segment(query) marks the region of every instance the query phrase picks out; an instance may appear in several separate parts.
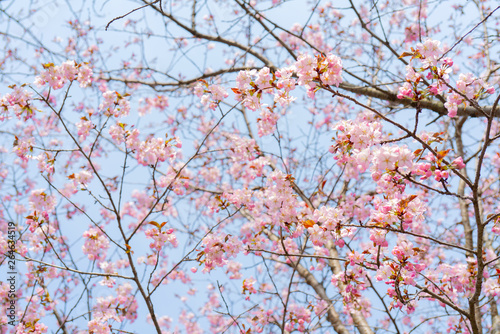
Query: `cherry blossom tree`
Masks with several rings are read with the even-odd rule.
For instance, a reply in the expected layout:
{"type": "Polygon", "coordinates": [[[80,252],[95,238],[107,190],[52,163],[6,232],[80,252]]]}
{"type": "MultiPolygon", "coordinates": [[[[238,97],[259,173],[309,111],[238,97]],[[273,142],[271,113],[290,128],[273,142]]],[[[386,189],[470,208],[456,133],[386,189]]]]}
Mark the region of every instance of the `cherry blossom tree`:
{"type": "Polygon", "coordinates": [[[467,0],[434,1],[424,0],[382,1],[274,0],[38,1],[5,1],[0,2],[0,29],[4,52],[1,57],[0,132],[0,269],[0,333],[353,333],[500,333],[500,318],[497,305],[500,295],[500,134],[498,85],[500,64],[500,7],[495,1],[467,0]]]}

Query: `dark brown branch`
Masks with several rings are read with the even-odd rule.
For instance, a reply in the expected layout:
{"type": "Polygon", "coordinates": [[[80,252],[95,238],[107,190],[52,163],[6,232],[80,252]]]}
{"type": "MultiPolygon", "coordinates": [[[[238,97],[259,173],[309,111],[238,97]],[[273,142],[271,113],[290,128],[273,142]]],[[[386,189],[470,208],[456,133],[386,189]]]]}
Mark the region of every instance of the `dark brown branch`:
{"type": "MultiPolygon", "coordinates": [[[[385,93],[371,87],[364,87],[358,86],[348,83],[342,83],[338,88],[357,94],[391,102],[395,104],[415,108],[417,107],[417,102],[407,98],[401,99],[398,98],[396,93],[390,92],[385,93]]],[[[433,111],[441,115],[447,115],[448,112],[443,103],[439,101],[435,101],[424,99],[419,101],[421,108],[433,111]]],[[[472,106],[464,107],[462,106],[458,108],[457,115],[459,116],[480,117],[485,116],[472,106]]],[[[490,114],[493,106],[485,106],[481,109],[490,114]]],[[[496,111],[494,116],[499,118],[500,113],[496,111]]]]}
{"type": "Polygon", "coordinates": [[[163,87],[183,87],[188,86],[202,79],[206,79],[218,76],[224,74],[229,73],[233,73],[238,72],[244,70],[253,69],[246,67],[234,67],[236,68],[220,69],[220,70],[204,74],[198,77],[190,79],[168,82],[146,81],[138,79],[129,79],[121,77],[117,77],[109,76],[99,78],[106,81],[113,81],[122,82],[128,84],[140,84],[150,86],[152,89],[158,86],[163,87]]]}
{"type": "MultiPolygon", "coordinates": [[[[339,85],[340,89],[364,96],[390,102],[395,106],[399,105],[406,107],[417,108],[417,102],[407,98],[401,99],[397,98],[397,93],[389,91],[385,91],[371,87],[358,86],[353,84],[345,82],[339,85]]],[[[116,81],[133,84],[141,84],[149,86],[153,88],[158,87],[164,87],[187,86],[201,79],[213,77],[227,73],[232,73],[251,68],[239,67],[230,69],[223,69],[195,78],[181,81],[165,82],[154,82],[136,79],[129,79],[113,77],[105,77],[104,80],[111,81],[116,81]]],[[[419,101],[420,108],[430,110],[442,115],[448,115],[447,110],[442,102],[424,99],[419,101]]],[[[466,107],[460,106],[457,112],[458,116],[483,117],[485,116],[474,107],[470,106],[466,107]]],[[[485,106],[481,108],[488,114],[492,111],[493,106],[485,106]]],[[[494,117],[500,117],[500,109],[495,110],[494,117]]],[[[271,69],[277,69],[273,67],[271,69]]]]}

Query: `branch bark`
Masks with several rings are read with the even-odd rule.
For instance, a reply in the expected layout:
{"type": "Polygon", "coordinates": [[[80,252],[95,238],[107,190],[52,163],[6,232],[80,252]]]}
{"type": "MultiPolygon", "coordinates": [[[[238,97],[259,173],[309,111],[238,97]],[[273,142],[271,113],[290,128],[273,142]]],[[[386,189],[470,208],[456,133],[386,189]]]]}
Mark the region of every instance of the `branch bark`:
{"type": "MultiPolygon", "coordinates": [[[[391,106],[396,107],[404,107],[417,108],[418,103],[420,108],[432,111],[440,115],[447,115],[448,111],[442,102],[428,99],[423,99],[418,102],[407,98],[399,99],[396,92],[384,90],[377,88],[361,86],[345,82],[339,85],[339,89],[363,96],[375,98],[382,101],[390,102],[391,106]]],[[[141,84],[149,86],[153,88],[160,87],[164,87],[187,86],[201,79],[212,77],[226,73],[235,72],[251,68],[245,68],[241,67],[232,69],[222,69],[212,73],[203,75],[199,77],[183,81],[169,82],[154,82],[137,79],[128,79],[109,76],[101,79],[109,81],[117,81],[129,84],[141,84]]],[[[484,117],[484,114],[472,106],[464,107],[462,104],[458,109],[457,116],[480,117],[484,117]]],[[[494,106],[484,106],[480,108],[486,113],[490,114],[494,106]]],[[[494,113],[493,117],[500,117],[500,107],[494,113]]],[[[271,69],[276,70],[277,68],[272,65],[271,69]]]]}

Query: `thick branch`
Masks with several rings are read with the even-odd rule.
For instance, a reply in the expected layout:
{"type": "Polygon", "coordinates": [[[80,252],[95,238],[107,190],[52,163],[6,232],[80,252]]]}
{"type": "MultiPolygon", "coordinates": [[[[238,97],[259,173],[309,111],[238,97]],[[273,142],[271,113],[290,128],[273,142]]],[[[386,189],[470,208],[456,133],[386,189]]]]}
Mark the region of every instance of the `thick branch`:
{"type": "MultiPolygon", "coordinates": [[[[417,102],[407,98],[401,99],[397,98],[397,93],[390,91],[386,91],[372,87],[360,86],[345,82],[339,85],[340,89],[364,96],[390,102],[394,107],[399,106],[417,108],[417,102]]],[[[133,84],[141,84],[149,86],[153,88],[160,87],[187,86],[201,79],[215,76],[226,73],[235,72],[248,68],[235,68],[233,69],[221,70],[195,78],[183,81],[165,82],[154,82],[137,79],[131,79],[112,77],[105,77],[104,80],[111,81],[116,81],[133,84]]],[[[442,115],[447,115],[448,112],[443,103],[439,101],[434,101],[427,99],[419,100],[419,108],[430,110],[442,115]]],[[[460,106],[457,112],[457,116],[484,117],[484,115],[475,108],[471,106],[464,107],[460,106]]],[[[488,114],[491,113],[492,106],[485,106],[480,108],[488,114]]],[[[500,117],[500,108],[495,111],[494,117],[500,117]]],[[[270,67],[275,70],[275,67],[270,67]]]]}
{"type": "MultiPolygon", "coordinates": [[[[392,92],[386,92],[370,87],[363,87],[347,83],[341,83],[339,88],[361,95],[391,102],[397,105],[406,106],[416,108],[417,106],[417,102],[410,99],[398,99],[396,93],[392,92]]],[[[431,110],[441,115],[447,115],[448,112],[443,103],[439,101],[435,101],[424,99],[419,101],[419,106],[423,109],[431,110]]],[[[472,106],[465,107],[461,106],[458,108],[457,115],[459,116],[480,117],[485,116],[472,106]]],[[[492,106],[485,106],[481,108],[487,113],[491,113],[492,106]]],[[[496,117],[500,116],[500,112],[496,111],[494,116],[496,117]]]]}

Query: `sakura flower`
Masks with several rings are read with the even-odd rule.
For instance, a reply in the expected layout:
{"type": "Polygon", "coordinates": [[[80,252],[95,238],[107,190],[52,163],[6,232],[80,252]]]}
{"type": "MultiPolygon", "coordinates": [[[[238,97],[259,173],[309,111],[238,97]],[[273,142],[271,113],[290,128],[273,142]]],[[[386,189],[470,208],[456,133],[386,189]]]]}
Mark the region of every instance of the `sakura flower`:
{"type": "Polygon", "coordinates": [[[270,110],[263,110],[260,114],[260,116],[258,120],[257,119],[258,133],[259,137],[265,136],[270,134],[274,132],[276,128],[276,124],[279,118],[279,114],[270,110]]]}
{"type": "Polygon", "coordinates": [[[31,106],[32,93],[22,87],[16,86],[12,86],[12,92],[6,94],[0,98],[0,121],[3,121],[9,118],[9,112],[13,112],[18,119],[24,119],[25,121],[33,116],[33,110],[31,106]]]}
{"type": "Polygon", "coordinates": [[[94,261],[92,260],[103,261],[106,256],[106,252],[109,247],[109,239],[99,228],[93,227],[83,233],[83,236],[85,239],[84,245],[82,247],[83,254],[87,254],[89,260],[94,261]]]}
{"type": "Polygon", "coordinates": [[[454,160],[453,159],[452,166],[455,168],[460,169],[465,168],[465,165],[463,161],[462,157],[459,157],[454,160]]]}
{"type": "Polygon", "coordinates": [[[153,228],[145,231],[146,238],[154,240],[149,246],[158,252],[161,251],[165,243],[168,242],[174,246],[172,247],[177,247],[178,243],[175,234],[173,234],[174,230],[170,229],[163,231],[157,228],[153,228]]]}
{"type": "Polygon", "coordinates": [[[405,82],[402,87],[399,87],[399,91],[398,96],[397,94],[398,99],[409,98],[411,99],[414,98],[415,94],[414,95],[412,84],[408,82],[405,82]]]}
{"type": "Polygon", "coordinates": [[[423,43],[418,43],[417,46],[418,51],[422,54],[425,58],[424,62],[429,66],[434,66],[437,64],[437,60],[441,55],[443,51],[440,46],[441,42],[436,40],[428,39],[423,43]]]}
{"type": "Polygon", "coordinates": [[[56,199],[53,195],[48,195],[44,189],[37,189],[39,190],[35,190],[31,191],[29,198],[30,205],[33,210],[44,211],[52,211],[55,207],[56,203],[56,199]]]}
{"type": "Polygon", "coordinates": [[[202,272],[208,272],[215,268],[216,266],[221,267],[227,264],[228,258],[236,256],[240,251],[242,246],[241,240],[240,242],[237,237],[229,235],[225,235],[227,236],[209,234],[203,241],[205,258],[203,261],[205,266],[202,272]]]}
{"type": "Polygon", "coordinates": [[[82,117],[79,122],[75,124],[78,130],[79,141],[82,142],[86,139],[90,132],[94,127],[93,123],[85,117],[82,117]]]}
{"type": "Polygon", "coordinates": [[[80,84],[80,87],[88,87],[91,85],[93,78],[93,73],[91,68],[87,65],[82,65],[79,69],[78,71],[77,80],[80,84]]]}
{"type": "Polygon", "coordinates": [[[114,142],[119,145],[125,142],[126,135],[125,124],[121,123],[119,123],[115,125],[111,125],[109,129],[109,133],[114,142]]]}
{"type": "Polygon", "coordinates": [[[71,177],[74,181],[75,186],[77,185],[81,185],[85,187],[89,184],[93,176],[92,172],[88,170],[82,170],[79,172],[71,175],[73,176],[71,177]]]}

